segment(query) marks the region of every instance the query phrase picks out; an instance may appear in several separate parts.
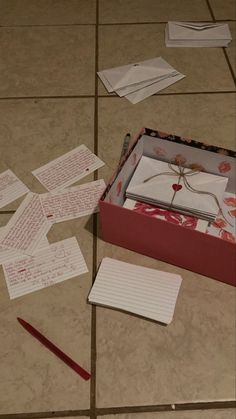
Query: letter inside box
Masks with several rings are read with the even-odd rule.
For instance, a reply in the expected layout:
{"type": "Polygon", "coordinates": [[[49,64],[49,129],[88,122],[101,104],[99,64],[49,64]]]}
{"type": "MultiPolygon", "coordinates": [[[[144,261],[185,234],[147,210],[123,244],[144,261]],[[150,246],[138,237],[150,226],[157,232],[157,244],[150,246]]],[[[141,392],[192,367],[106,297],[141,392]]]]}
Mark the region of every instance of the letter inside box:
{"type": "Polygon", "coordinates": [[[141,132],[133,142],[124,160],[110,181],[99,203],[100,211],[102,236],[104,240],[114,244],[137,252],[184,268],[232,285],[236,285],[236,244],[202,232],[188,229],[179,225],[172,224],[167,221],[150,217],[123,207],[126,189],[137,165],[141,157],[145,156],[168,162],[175,162],[189,168],[197,169],[214,174],[229,177],[227,192],[235,193],[236,165],[236,151],[222,149],[192,140],[145,128],[141,132]]]}

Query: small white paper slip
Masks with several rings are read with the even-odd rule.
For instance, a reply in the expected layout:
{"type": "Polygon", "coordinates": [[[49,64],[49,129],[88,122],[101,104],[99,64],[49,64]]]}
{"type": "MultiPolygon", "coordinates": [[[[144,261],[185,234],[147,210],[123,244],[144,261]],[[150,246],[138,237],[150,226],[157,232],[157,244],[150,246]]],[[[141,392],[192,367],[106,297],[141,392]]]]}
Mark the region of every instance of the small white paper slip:
{"type": "Polygon", "coordinates": [[[68,220],[87,215],[91,214],[98,211],[98,202],[106,186],[104,181],[105,180],[102,179],[73,187],[61,191],[43,194],[40,195],[41,201],[45,215],[50,222],[55,223],[68,220]]]}
{"type": "Polygon", "coordinates": [[[3,269],[10,297],[10,300],[32,292],[55,284],[82,274],[88,272],[87,266],[82,254],[76,238],[73,237],[53,244],[46,248],[38,252],[33,256],[25,256],[11,262],[3,264],[3,269]]]}
{"type": "Polygon", "coordinates": [[[17,250],[30,255],[34,254],[40,242],[50,229],[51,223],[47,219],[44,214],[40,199],[38,194],[29,193],[18,208],[8,223],[4,228],[3,234],[1,234],[0,241],[0,245],[4,247],[17,250]]]}
{"type": "Polygon", "coordinates": [[[182,280],[180,275],[173,274],[135,265],[106,257],[102,261],[97,274],[94,284],[88,297],[89,302],[115,308],[120,309],[158,321],[163,323],[168,324],[172,321],[177,298],[182,280]]]}
{"type": "Polygon", "coordinates": [[[62,189],[72,184],[94,171],[103,166],[105,164],[83,144],[60,157],[33,171],[32,173],[41,183],[48,191],[57,190],[62,189]]]}
{"type": "MultiPolygon", "coordinates": [[[[9,249],[5,248],[2,246],[0,246],[0,264],[13,260],[17,258],[22,257],[22,253],[17,250],[13,249],[9,249]]],[[[46,236],[43,236],[38,246],[37,250],[41,250],[42,249],[49,246],[49,244],[48,240],[46,236]]],[[[1,229],[0,227],[0,235],[3,234],[4,228],[3,226],[1,229]]]]}
{"type": "Polygon", "coordinates": [[[28,192],[29,192],[29,190],[27,186],[9,169],[0,174],[0,208],[4,207],[5,206],[14,201],[28,192]]]}

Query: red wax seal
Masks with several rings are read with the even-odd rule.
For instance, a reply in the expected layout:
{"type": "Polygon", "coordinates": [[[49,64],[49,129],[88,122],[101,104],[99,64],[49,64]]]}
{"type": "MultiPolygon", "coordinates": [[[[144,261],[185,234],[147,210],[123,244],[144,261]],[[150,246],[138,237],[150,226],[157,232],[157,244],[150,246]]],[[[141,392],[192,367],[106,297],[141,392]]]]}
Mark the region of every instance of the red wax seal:
{"type": "Polygon", "coordinates": [[[182,185],[178,184],[173,184],[172,187],[174,191],[178,191],[182,189],[182,185]]]}

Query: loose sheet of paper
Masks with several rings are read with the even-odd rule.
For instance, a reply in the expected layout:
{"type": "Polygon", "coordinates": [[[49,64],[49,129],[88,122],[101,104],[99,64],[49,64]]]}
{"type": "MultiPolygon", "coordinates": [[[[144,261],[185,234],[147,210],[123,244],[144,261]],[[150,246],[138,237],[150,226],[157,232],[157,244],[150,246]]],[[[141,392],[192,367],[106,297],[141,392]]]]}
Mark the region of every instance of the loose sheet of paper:
{"type": "Polygon", "coordinates": [[[1,208],[5,206],[14,201],[28,192],[29,192],[29,190],[27,186],[9,169],[0,174],[0,208],[1,208]]]}
{"type": "Polygon", "coordinates": [[[93,286],[88,298],[90,303],[100,304],[105,306],[117,308],[143,316],[166,324],[170,323],[173,317],[176,302],[182,280],[181,276],[123,262],[106,257],[102,261],[93,286]]]}
{"type": "Polygon", "coordinates": [[[41,204],[39,194],[29,193],[19,207],[8,223],[4,228],[3,234],[1,234],[0,241],[0,245],[4,247],[17,250],[30,255],[34,254],[34,253],[43,237],[47,234],[52,224],[46,218],[41,204]]]}
{"type": "MultiPolygon", "coordinates": [[[[0,264],[13,260],[17,258],[22,257],[22,252],[20,252],[17,250],[13,249],[9,249],[5,248],[2,246],[0,246],[0,264]]],[[[43,236],[38,246],[37,250],[40,250],[44,248],[49,246],[49,244],[48,240],[46,236],[43,236]]],[[[0,237],[2,232],[3,235],[4,227],[3,227],[1,228],[0,229],[0,237]]]]}
{"type": "Polygon", "coordinates": [[[96,181],[81,185],[73,187],[57,192],[48,193],[40,195],[41,201],[45,215],[50,222],[55,223],[68,220],[79,217],[91,214],[98,211],[98,202],[106,186],[103,179],[101,179],[96,181]]]}
{"type": "Polygon", "coordinates": [[[33,171],[33,175],[38,179],[45,188],[49,191],[62,189],[74,183],[87,175],[92,172],[96,170],[105,164],[83,144],[60,157],[33,171]]]}
{"type": "Polygon", "coordinates": [[[3,264],[3,268],[10,298],[13,299],[32,292],[55,284],[82,274],[88,272],[86,264],[77,241],[75,237],[74,237],[52,244],[47,248],[40,251],[32,257],[27,256],[8,263],[3,264]]]}

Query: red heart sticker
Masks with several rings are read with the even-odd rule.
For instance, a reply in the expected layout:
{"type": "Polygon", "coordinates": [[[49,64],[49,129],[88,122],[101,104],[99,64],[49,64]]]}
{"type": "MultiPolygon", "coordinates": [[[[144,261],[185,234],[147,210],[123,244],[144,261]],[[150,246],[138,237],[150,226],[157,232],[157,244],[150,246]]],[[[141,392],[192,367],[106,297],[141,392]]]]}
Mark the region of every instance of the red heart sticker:
{"type": "Polygon", "coordinates": [[[172,187],[174,191],[178,191],[182,189],[182,185],[178,184],[173,184],[172,187]]]}

